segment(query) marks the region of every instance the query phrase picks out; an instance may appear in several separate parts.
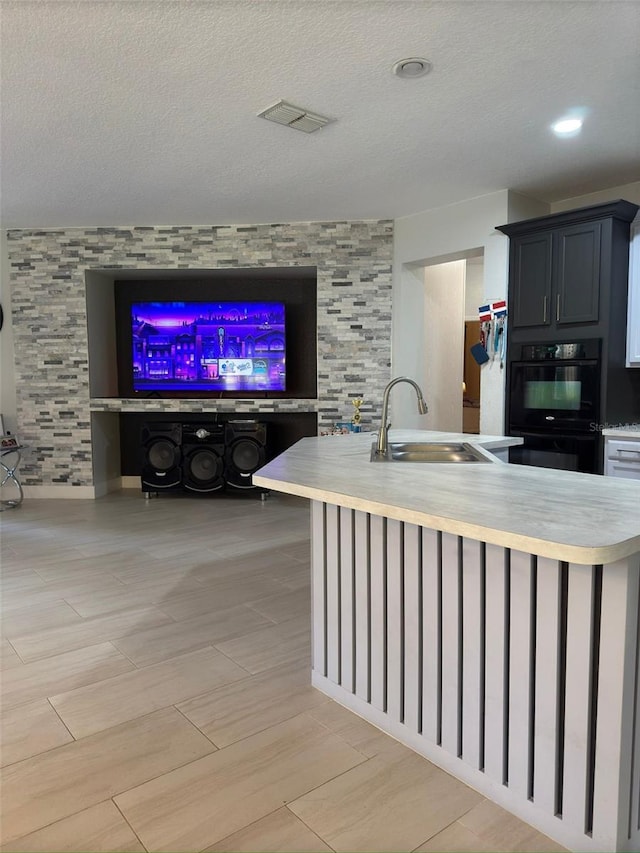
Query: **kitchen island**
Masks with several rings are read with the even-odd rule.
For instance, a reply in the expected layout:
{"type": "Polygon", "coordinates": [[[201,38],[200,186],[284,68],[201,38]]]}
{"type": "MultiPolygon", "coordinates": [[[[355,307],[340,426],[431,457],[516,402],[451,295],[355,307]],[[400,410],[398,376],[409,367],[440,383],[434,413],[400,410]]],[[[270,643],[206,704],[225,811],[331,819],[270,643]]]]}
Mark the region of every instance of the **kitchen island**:
{"type": "MultiPolygon", "coordinates": [[[[640,850],[640,702],[639,665],[640,483],[577,473],[506,464],[498,459],[488,463],[369,462],[374,434],[303,439],[254,475],[254,484],[311,499],[312,555],[313,685],[564,845],[575,850],[640,850]]],[[[487,453],[498,453],[519,439],[393,430],[390,441],[469,441],[487,453]]]]}

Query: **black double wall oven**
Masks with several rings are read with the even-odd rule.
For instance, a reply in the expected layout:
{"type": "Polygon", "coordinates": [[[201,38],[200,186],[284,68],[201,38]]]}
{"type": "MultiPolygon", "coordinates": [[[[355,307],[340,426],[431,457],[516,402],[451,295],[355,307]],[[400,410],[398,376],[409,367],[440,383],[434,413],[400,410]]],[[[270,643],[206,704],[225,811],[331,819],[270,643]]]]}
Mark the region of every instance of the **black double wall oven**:
{"type": "Polygon", "coordinates": [[[524,444],[510,449],[510,461],[514,463],[542,467],[598,473],[600,456],[599,409],[601,365],[601,339],[589,339],[577,342],[513,344],[509,368],[507,418],[508,434],[524,438],[524,444]]]}

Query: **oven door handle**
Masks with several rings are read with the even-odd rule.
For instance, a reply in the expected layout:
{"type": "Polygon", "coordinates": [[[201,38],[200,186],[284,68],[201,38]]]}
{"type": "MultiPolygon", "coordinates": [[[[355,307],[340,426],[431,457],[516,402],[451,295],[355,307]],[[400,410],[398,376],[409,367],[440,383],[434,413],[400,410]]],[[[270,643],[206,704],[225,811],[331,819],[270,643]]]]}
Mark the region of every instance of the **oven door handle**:
{"type": "Polygon", "coordinates": [[[564,428],[557,431],[545,431],[544,428],[538,429],[527,427],[521,428],[514,424],[511,424],[509,435],[516,437],[543,439],[569,438],[582,441],[586,440],[594,442],[598,441],[599,437],[598,433],[592,430],[573,430],[564,428]]]}

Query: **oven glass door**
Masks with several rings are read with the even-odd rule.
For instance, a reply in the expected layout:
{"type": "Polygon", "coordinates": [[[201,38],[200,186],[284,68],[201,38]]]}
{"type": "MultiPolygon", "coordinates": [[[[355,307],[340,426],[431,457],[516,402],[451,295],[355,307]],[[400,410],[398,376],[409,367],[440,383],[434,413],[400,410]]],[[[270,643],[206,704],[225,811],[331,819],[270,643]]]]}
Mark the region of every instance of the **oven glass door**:
{"type": "Polygon", "coordinates": [[[547,431],[589,431],[598,419],[599,369],[597,361],[577,361],[579,362],[545,363],[516,362],[511,365],[509,424],[511,428],[526,429],[541,429],[547,431]]]}

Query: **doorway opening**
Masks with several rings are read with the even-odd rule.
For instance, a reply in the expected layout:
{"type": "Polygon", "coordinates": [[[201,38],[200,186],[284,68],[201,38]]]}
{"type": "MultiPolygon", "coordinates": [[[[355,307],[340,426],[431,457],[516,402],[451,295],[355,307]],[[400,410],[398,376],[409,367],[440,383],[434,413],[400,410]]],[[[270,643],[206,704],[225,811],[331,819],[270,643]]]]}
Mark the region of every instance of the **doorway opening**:
{"type": "Polygon", "coordinates": [[[479,434],[480,430],[481,398],[480,368],[469,349],[480,340],[480,325],[478,321],[478,308],[484,301],[484,258],[482,250],[474,250],[456,259],[424,265],[424,354],[426,379],[424,393],[429,405],[428,429],[479,434]]]}

